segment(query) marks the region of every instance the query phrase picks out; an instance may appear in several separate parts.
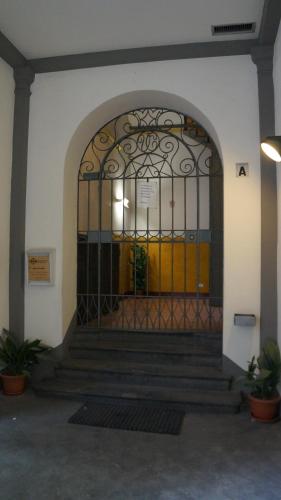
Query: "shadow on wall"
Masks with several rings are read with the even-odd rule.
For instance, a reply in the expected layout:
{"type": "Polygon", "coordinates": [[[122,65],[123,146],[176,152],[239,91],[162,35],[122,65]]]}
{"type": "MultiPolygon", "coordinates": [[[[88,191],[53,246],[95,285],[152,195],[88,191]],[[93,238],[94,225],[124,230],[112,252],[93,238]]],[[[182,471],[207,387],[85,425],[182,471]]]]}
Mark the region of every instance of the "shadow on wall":
{"type": "Polygon", "coordinates": [[[200,123],[210,135],[215,143],[221,157],[221,149],[217,134],[213,126],[205,115],[191,103],[179,96],[173,94],[152,90],[150,91],[135,91],[117,96],[101,105],[89,114],[78,126],[70,141],[65,160],[64,179],[63,224],[63,270],[62,293],[63,323],[63,332],[66,332],[73,317],[76,307],[77,240],[77,196],[78,174],[81,158],[88,143],[98,130],[107,122],[116,116],[132,109],[143,107],[163,107],[175,110],[190,116],[200,123]]]}

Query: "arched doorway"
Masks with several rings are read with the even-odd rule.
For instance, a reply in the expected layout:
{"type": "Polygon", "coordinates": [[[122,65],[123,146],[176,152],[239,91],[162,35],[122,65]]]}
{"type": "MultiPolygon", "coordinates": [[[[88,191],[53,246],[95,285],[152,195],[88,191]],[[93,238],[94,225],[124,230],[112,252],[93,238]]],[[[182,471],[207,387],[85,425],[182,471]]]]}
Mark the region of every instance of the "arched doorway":
{"type": "Polygon", "coordinates": [[[120,115],[106,124],[97,132],[88,145],[81,160],[78,183],[78,259],[77,282],[77,318],[80,326],[103,329],[125,330],[206,331],[222,331],[223,211],[223,174],[221,162],[216,147],[208,134],[194,119],[179,112],[163,108],[141,108],[120,115]]]}

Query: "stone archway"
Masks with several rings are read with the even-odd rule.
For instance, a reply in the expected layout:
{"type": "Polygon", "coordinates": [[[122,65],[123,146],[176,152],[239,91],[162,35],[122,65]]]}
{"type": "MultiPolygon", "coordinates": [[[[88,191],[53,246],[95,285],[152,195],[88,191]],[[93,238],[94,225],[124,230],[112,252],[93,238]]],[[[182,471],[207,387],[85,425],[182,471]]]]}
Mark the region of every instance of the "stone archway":
{"type": "Polygon", "coordinates": [[[137,108],[143,106],[162,106],[177,110],[191,116],[200,123],[212,138],[220,155],[220,144],[216,132],[207,117],[197,108],[183,98],[170,93],[154,91],[138,91],[118,96],[108,101],[89,114],[77,128],[71,140],[67,151],[65,163],[64,185],[63,222],[63,265],[62,298],[63,331],[66,332],[76,309],[76,283],[77,263],[76,242],[77,220],[77,173],[82,155],[86,145],[103,124],[110,120],[112,117],[122,113],[129,109],[137,108]]]}

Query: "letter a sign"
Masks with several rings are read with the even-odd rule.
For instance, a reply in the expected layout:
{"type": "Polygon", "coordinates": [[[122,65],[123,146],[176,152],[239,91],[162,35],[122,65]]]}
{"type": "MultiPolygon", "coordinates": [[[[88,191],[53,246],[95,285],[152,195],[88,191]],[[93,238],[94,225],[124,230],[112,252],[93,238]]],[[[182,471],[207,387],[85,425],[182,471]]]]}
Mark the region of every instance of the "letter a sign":
{"type": "Polygon", "coordinates": [[[239,177],[245,177],[249,176],[249,164],[247,163],[236,163],[236,176],[239,177]]]}

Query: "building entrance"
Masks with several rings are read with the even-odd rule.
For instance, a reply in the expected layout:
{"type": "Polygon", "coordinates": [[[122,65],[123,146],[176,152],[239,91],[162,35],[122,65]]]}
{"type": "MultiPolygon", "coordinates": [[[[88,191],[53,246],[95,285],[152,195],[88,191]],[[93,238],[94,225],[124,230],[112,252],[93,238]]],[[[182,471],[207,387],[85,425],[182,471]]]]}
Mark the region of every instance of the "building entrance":
{"type": "Polygon", "coordinates": [[[223,310],[223,169],[216,147],[208,134],[194,119],[181,113],[163,108],[142,108],[122,114],[102,127],[89,143],[81,160],[78,183],[78,226],[77,317],[79,326],[110,330],[165,331],[221,331],[223,310]]]}

